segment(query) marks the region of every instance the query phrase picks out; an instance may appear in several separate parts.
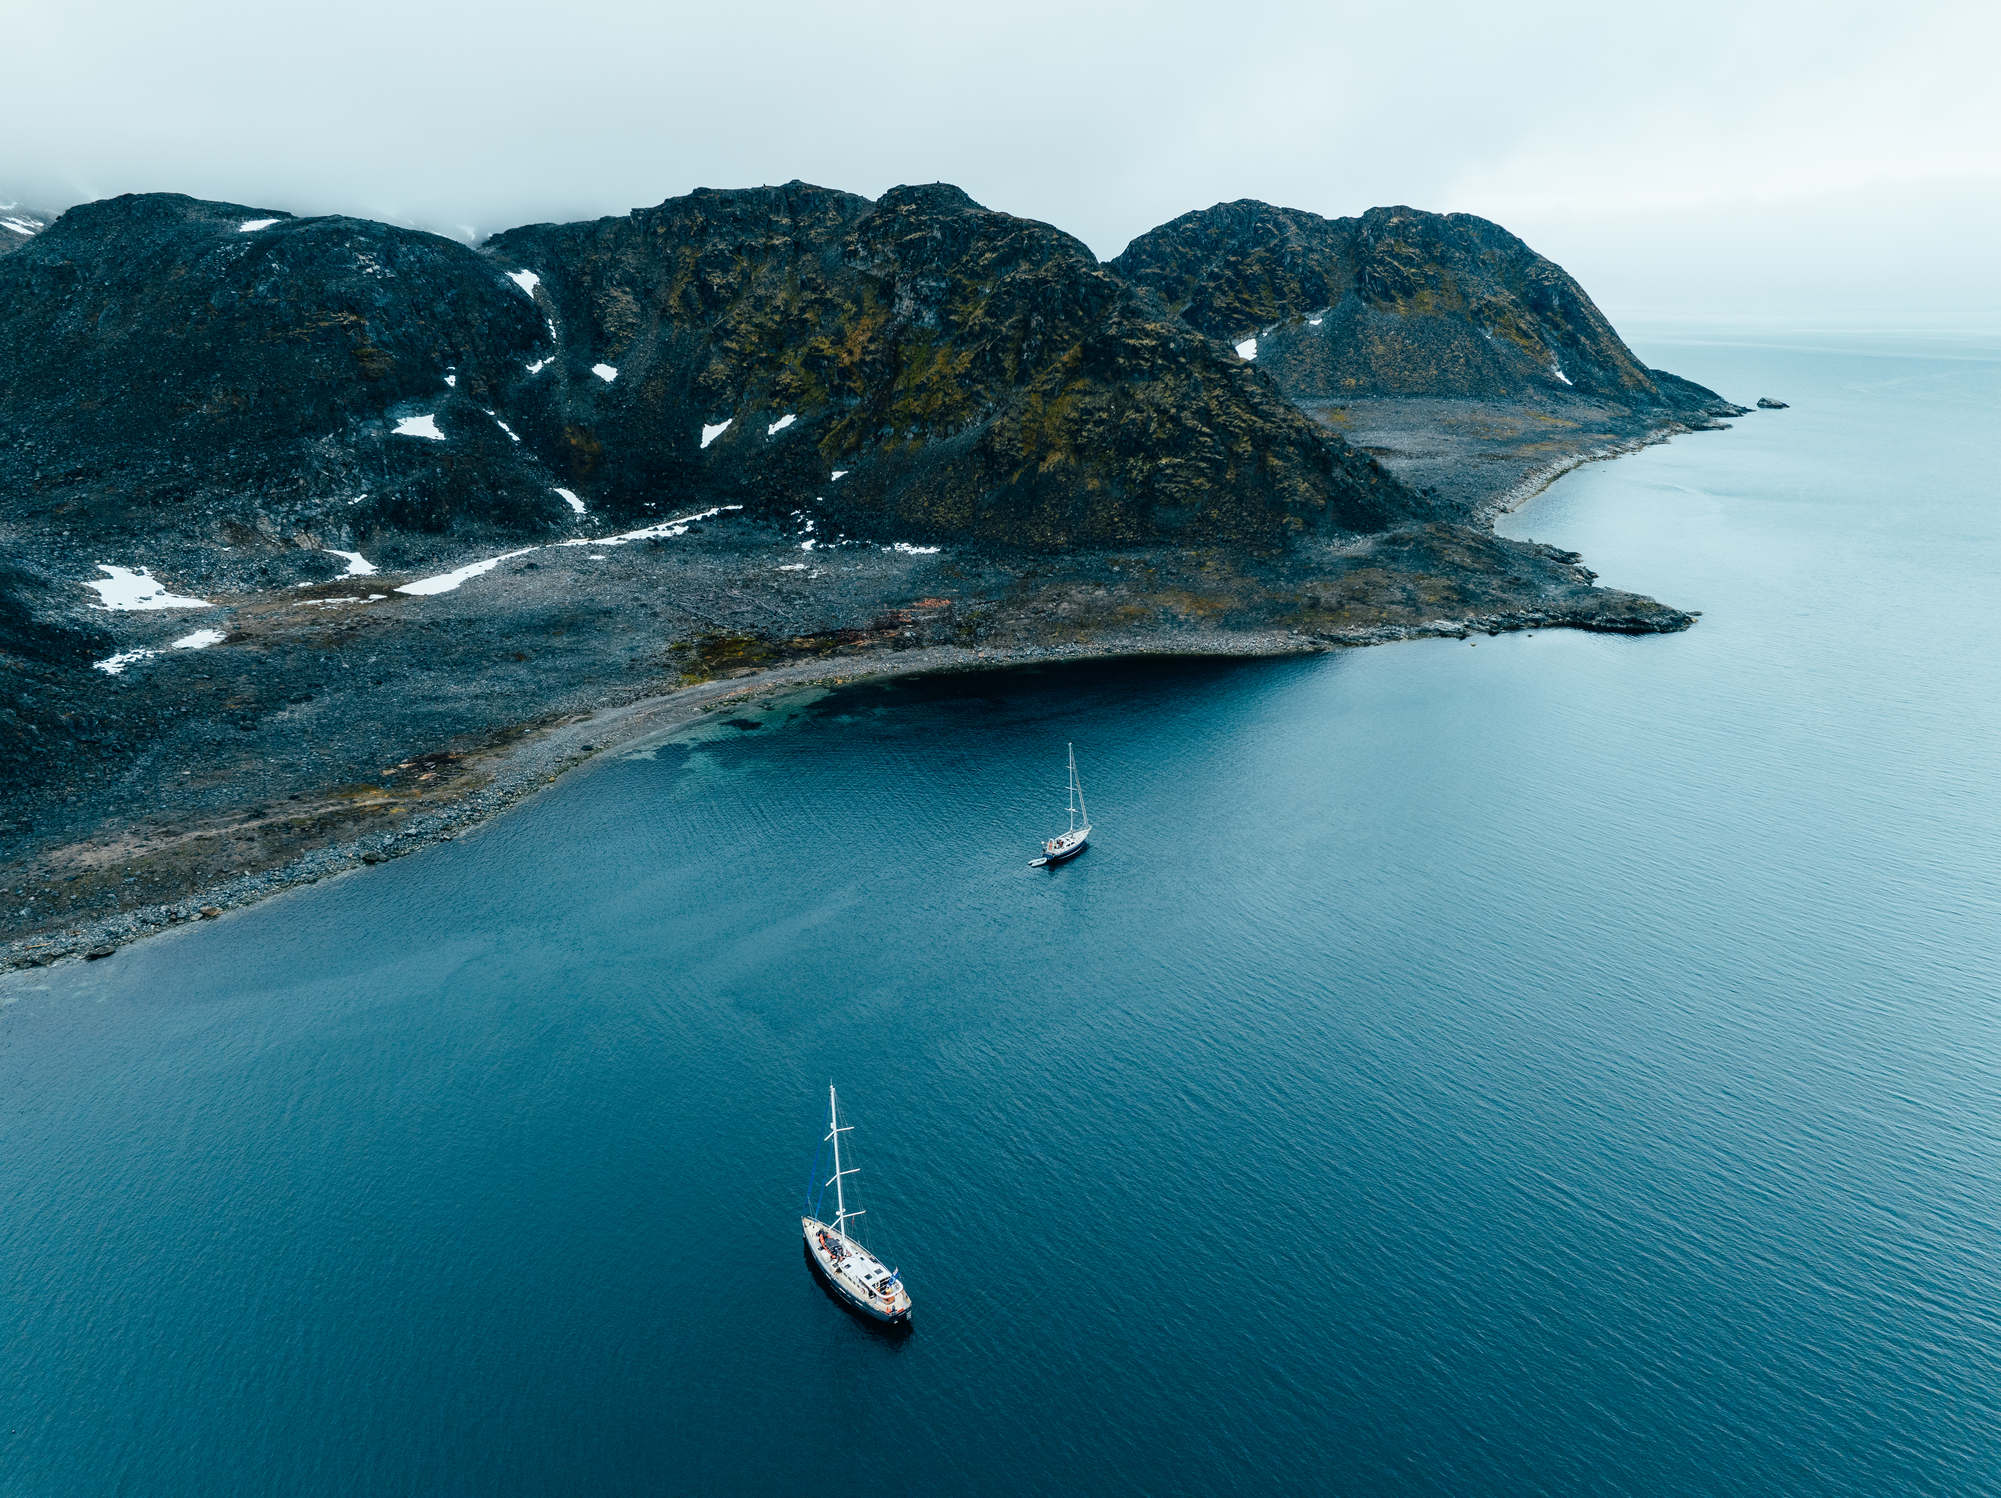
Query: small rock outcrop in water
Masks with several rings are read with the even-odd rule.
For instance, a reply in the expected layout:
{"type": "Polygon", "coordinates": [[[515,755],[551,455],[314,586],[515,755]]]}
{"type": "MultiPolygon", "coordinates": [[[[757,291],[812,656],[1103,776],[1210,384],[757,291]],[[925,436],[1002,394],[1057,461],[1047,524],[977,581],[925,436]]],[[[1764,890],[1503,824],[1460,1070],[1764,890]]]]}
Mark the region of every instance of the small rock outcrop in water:
{"type": "Polygon", "coordinates": [[[1789,409],[1789,403],[1784,402],[1770,397],[1761,397],[1755,402],[1758,408],[1768,410],[1778,410],[1789,409]]]}

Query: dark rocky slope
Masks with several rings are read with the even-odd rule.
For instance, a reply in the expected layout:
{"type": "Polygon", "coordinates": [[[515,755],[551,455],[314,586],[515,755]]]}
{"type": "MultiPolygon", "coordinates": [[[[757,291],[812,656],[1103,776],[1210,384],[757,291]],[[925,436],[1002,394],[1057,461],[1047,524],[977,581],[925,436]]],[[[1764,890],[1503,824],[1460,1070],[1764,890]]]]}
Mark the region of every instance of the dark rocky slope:
{"type": "MultiPolygon", "coordinates": [[[[0,518],[102,547],[136,543],[204,585],[297,581],[300,551],[446,533],[522,534],[556,529],[568,511],[487,412],[522,363],[549,342],[541,318],[513,284],[465,246],[428,234],[343,218],[296,219],[244,207],[155,194],[82,205],[0,263],[0,472],[11,492],[0,518]],[[432,414],[446,441],[394,435],[399,417],[432,414]]],[[[340,569],[321,557],[321,576],[340,569]]]]}
{"type": "Polygon", "coordinates": [[[525,430],[545,436],[571,479],[620,509],[664,490],[711,495],[782,513],[815,504],[849,529],[1045,549],[1176,540],[1269,545],[1291,534],[1371,531],[1410,515],[1414,501],[1370,462],[1318,430],[1208,340],[1166,317],[1060,230],[983,208],[949,185],[897,188],[878,202],[795,182],[741,193],[704,191],[617,219],[510,231],[484,247],[497,263],[534,272],[563,343],[563,359],[520,392],[525,430]],[[619,370],[611,384],[589,373],[598,364],[619,370]],[[705,448],[702,434],[728,424],[705,448]]]}
{"type": "Polygon", "coordinates": [[[126,197],[78,207],[0,264],[0,474],[17,496],[0,515],[106,544],[139,539],[203,585],[304,580],[320,548],[371,549],[400,564],[470,541],[579,533],[566,488],[606,523],[655,518],[661,502],[739,503],[775,516],[815,507],[850,529],[1044,549],[1183,538],[1272,546],[1291,535],[1374,530],[1423,508],[1370,461],[1317,428],[1215,344],[1160,313],[1058,230],[984,210],[950,187],[899,189],[879,203],[795,183],[783,188],[699,193],[618,220],[513,231],[479,253],[441,237],[343,218],[304,219],[172,196],[126,197]],[[731,424],[705,447],[705,424],[731,424]]]}

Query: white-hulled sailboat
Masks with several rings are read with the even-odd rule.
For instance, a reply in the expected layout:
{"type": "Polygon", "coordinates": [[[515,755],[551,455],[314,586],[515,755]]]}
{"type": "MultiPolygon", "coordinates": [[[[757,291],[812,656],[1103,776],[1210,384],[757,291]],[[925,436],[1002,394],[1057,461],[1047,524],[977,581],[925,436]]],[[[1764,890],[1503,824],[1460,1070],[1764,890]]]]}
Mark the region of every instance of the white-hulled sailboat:
{"type": "Polygon", "coordinates": [[[864,1211],[846,1209],[843,1178],[859,1172],[841,1165],[839,1135],[852,1127],[839,1125],[836,1091],[829,1083],[830,1131],[825,1141],[832,1143],[833,1175],[820,1189],[830,1184],[836,1191],[837,1213],[830,1224],[808,1214],[801,1219],[807,1253],[819,1275],[837,1295],[860,1312],[884,1323],[908,1323],[912,1302],[896,1271],[885,1266],[878,1258],[850,1235],[849,1222],[864,1211]]]}
{"type": "Polygon", "coordinates": [[[1085,807],[1072,744],[1069,751],[1068,824],[1066,832],[1048,840],[1043,845],[1043,856],[1031,860],[1031,867],[1054,865],[1067,861],[1083,851],[1092,830],[1085,807]]]}

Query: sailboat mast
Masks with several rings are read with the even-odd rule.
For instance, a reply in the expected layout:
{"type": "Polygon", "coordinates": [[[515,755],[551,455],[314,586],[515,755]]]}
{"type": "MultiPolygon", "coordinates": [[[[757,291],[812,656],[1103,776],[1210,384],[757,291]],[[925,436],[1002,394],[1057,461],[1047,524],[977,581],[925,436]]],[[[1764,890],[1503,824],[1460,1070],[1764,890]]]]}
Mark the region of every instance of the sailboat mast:
{"type": "Polygon", "coordinates": [[[1071,776],[1079,817],[1085,825],[1089,826],[1089,819],[1081,786],[1081,780],[1076,771],[1074,756],[1074,746],[1071,748],[1071,776]]]}
{"type": "Polygon", "coordinates": [[[830,1083],[830,1136],[833,1146],[834,1183],[837,1195],[837,1212],[834,1224],[837,1232],[842,1231],[845,1216],[844,1199],[841,1182],[843,1173],[840,1160],[838,1136],[840,1131],[838,1123],[837,1104],[834,1085],[830,1083]]]}
{"type": "Polygon", "coordinates": [[[1078,791],[1073,742],[1069,747],[1069,764],[1068,771],[1067,804],[1070,831],[1075,831],[1078,805],[1078,791]]]}

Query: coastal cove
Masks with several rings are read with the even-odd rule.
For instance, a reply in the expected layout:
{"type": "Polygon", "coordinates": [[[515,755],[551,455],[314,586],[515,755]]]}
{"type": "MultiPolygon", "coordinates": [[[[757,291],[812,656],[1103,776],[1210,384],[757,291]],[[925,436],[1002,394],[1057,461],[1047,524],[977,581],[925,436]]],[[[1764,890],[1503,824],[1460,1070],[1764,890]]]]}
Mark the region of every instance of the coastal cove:
{"type": "Polygon", "coordinates": [[[1500,529],[1583,553],[1608,583],[1703,613],[1693,630],[1639,638],[1546,629],[1262,661],[1112,661],[906,678],[761,697],[607,754],[467,835],[80,963],[0,975],[1,1467],[24,1492],[774,1492],[833,1473],[875,1492],[1970,1493],[2001,1476],[2001,1007],[1991,948],[2001,917],[2001,662],[1979,634],[2000,568],[2001,342],[1651,332],[1644,356],[1734,396],[1792,403],[1565,475],[1500,529]],[[867,1234],[916,1299],[913,1335],[885,1341],[832,1304],[801,1262],[796,1221],[831,1078],[858,1128],[867,1234]],[[1061,819],[1066,741],[1090,785],[1094,846],[1060,871],[1025,864],[1061,819]]]}
{"type": "Polygon", "coordinates": [[[522,227],[470,245],[382,223],[145,192],[78,205],[0,251],[0,968],[103,955],[133,936],[422,845],[490,814],[614,720],[668,716],[715,680],[840,678],[1086,656],[1251,654],[1557,625],[1624,633],[1678,632],[1694,620],[1671,603],[1600,585],[1578,552],[1498,536],[1492,513],[1565,464],[1746,414],[1741,403],[1636,357],[1576,280],[1499,224],[1391,206],[1336,220],[1246,199],[1180,215],[1105,262],[1057,227],[984,206],[950,184],[903,185],[875,199],[795,180],[778,186],[696,190],[619,218],[522,227]]]}

